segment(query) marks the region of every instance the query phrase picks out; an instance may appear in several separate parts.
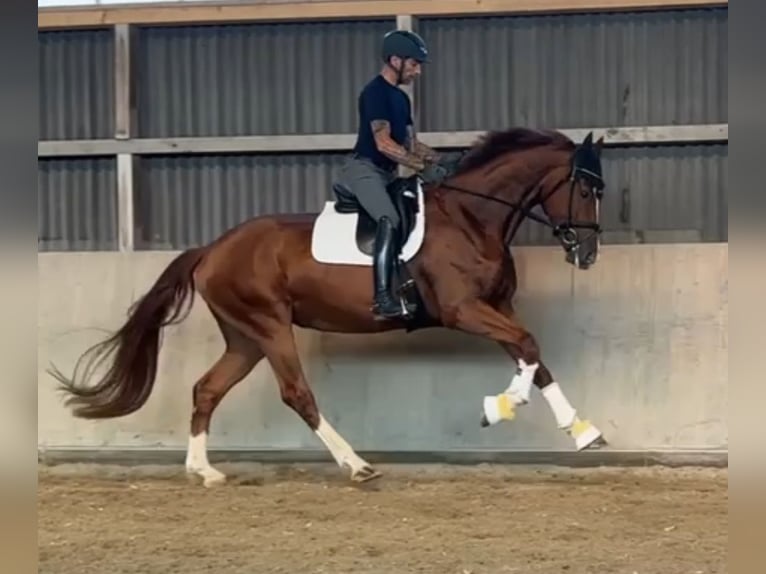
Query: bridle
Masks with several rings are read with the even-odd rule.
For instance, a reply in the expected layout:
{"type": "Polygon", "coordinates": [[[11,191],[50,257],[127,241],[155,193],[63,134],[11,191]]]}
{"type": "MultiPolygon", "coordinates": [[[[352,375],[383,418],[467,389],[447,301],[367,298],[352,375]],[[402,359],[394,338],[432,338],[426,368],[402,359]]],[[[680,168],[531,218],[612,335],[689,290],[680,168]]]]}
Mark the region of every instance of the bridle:
{"type": "Polygon", "coordinates": [[[599,204],[602,198],[605,185],[602,176],[592,170],[580,165],[576,151],[573,158],[570,173],[567,179],[570,183],[568,209],[566,221],[558,224],[552,222],[550,218],[541,216],[531,211],[536,206],[543,203],[562,188],[562,184],[555,185],[545,196],[540,196],[541,185],[532,186],[525,192],[520,201],[514,202],[480,193],[450,183],[440,182],[439,187],[470,195],[489,201],[501,204],[512,209],[505,223],[504,244],[508,244],[525,217],[535,221],[551,229],[554,236],[558,238],[567,253],[574,252],[585,241],[589,239],[594,235],[600,235],[603,231],[599,221],[599,204]],[[573,218],[573,204],[576,184],[578,180],[586,184],[596,199],[597,218],[595,223],[578,221],[573,218]],[[522,217],[518,218],[514,227],[510,231],[511,216],[515,213],[521,213],[522,217]],[[591,233],[581,237],[577,230],[588,229],[591,233]]]}
{"type": "MultiPolygon", "coordinates": [[[[599,208],[605,185],[602,177],[593,171],[579,165],[574,160],[568,179],[570,183],[567,221],[563,224],[553,226],[553,233],[560,241],[567,252],[576,250],[584,241],[588,240],[594,235],[599,235],[604,231],[599,222],[599,208]],[[573,202],[578,180],[586,186],[587,190],[581,190],[584,197],[588,192],[596,198],[596,219],[594,223],[577,221],[573,219],[573,202]],[[578,229],[591,230],[589,234],[581,238],[578,229]]],[[[536,203],[543,203],[562,186],[557,186],[544,197],[536,203]]]]}

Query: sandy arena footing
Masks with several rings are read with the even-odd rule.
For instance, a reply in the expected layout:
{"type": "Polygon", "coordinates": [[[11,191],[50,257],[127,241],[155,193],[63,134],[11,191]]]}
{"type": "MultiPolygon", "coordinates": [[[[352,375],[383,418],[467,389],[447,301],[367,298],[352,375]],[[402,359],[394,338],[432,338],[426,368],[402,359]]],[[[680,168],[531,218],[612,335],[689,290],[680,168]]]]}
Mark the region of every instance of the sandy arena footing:
{"type": "Polygon", "coordinates": [[[53,574],[202,573],[228,574],[305,573],[404,574],[412,572],[441,574],[520,573],[708,574],[726,571],[728,535],[728,469],[713,468],[612,468],[576,469],[506,466],[380,465],[384,477],[363,485],[350,484],[346,472],[327,464],[277,465],[237,463],[219,466],[230,477],[226,485],[208,490],[188,480],[181,465],[118,466],[69,464],[39,467],[38,510],[40,572],[53,574]]]}

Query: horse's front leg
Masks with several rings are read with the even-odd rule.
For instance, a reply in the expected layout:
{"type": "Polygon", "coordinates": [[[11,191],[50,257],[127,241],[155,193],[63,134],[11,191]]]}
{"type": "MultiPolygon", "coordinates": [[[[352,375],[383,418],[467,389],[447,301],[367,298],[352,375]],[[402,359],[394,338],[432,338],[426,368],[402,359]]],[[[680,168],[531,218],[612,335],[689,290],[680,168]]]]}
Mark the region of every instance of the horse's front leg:
{"type": "Polygon", "coordinates": [[[546,400],[560,428],[572,437],[578,450],[605,444],[602,434],[590,421],[581,419],[561,388],[542,361],[539,347],[533,335],[526,330],[512,313],[503,314],[480,300],[455,306],[445,315],[447,326],[497,341],[517,362],[517,370],[507,389],[497,395],[485,397],[483,405],[482,426],[489,426],[515,417],[516,408],[529,402],[531,385],[537,386],[546,400]]]}

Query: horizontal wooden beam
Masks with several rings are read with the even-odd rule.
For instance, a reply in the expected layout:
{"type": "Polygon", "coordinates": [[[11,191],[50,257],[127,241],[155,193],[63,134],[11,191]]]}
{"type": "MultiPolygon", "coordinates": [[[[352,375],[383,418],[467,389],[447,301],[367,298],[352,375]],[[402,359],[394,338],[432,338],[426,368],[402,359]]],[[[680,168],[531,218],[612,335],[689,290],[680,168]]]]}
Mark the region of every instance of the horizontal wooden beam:
{"type": "MultiPolygon", "coordinates": [[[[605,145],[659,144],[705,142],[728,142],[728,124],[698,124],[692,125],[602,127],[565,129],[558,130],[576,142],[580,142],[592,131],[596,139],[603,136],[605,145]]],[[[459,131],[457,132],[429,132],[418,134],[423,142],[434,147],[444,148],[457,147],[466,147],[486,132],[482,131],[459,131]]]]}
{"type": "MultiPolygon", "coordinates": [[[[58,141],[38,141],[38,157],[54,157],[107,156],[123,154],[146,155],[187,154],[305,152],[339,152],[351,150],[356,139],[356,134],[325,134],[219,137],[163,138],[84,140],[58,141]]],[[[559,130],[575,141],[581,141],[592,130],[596,138],[603,136],[606,145],[668,144],[673,143],[728,142],[728,124],[705,124],[707,125],[618,127],[565,129],[559,130]]],[[[486,132],[480,131],[459,131],[455,132],[425,132],[418,134],[423,142],[436,148],[466,148],[486,132]]]]}
{"type": "Polygon", "coordinates": [[[341,19],[392,17],[403,14],[417,17],[438,16],[580,12],[727,6],[729,0],[332,0],[311,2],[306,0],[290,2],[246,3],[201,2],[148,5],[123,5],[104,7],[81,7],[38,8],[38,29],[110,26],[118,24],[172,24],[341,19]]]}

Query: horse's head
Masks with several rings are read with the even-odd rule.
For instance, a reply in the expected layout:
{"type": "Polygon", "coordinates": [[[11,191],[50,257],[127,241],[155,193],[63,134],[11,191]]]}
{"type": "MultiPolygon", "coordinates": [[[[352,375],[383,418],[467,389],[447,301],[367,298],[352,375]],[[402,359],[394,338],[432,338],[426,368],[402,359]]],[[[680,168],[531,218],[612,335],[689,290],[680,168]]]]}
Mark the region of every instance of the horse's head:
{"type": "Polygon", "coordinates": [[[547,173],[541,182],[538,200],[554,227],[554,232],[565,251],[567,262],[585,270],[597,261],[600,242],[599,205],[604,187],[604,183],[600,160],[603,138],[594,143],[592,133],[589,133],[581,144],[575,147],[567,163],[555,167],[547,173]]]}
{"type": "Polygon", "coordinates": [[[460,161],[452,179],[441,187],[484,198],[483,202],[473,201],[467,210],[475,221],[470,228],[487,230],[493,237],[501,236],[506,244],[510,242],[522,220],[526,217],[550,226],[566,251],[566,261],[584,270],[594,263],[598,255],[600,231],[599,216],[599,203],[604,187],[601,165],[601,153],[603,138],[594,143],[592,133],[588,134],[582,143],[578,145],[558,131],[513,128],[508,130],[488,133],[467,152],[460,161]],[[540,204],[547,218],[535,214],[531,209],[540,204]]]}

